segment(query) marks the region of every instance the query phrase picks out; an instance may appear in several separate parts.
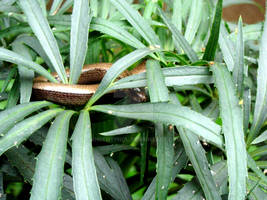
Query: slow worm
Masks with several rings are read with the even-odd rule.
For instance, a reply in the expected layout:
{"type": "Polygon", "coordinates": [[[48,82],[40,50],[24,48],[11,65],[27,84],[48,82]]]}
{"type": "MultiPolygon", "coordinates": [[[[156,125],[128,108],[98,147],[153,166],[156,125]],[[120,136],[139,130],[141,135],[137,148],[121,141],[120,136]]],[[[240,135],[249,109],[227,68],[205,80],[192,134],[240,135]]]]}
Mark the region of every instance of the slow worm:
{"type": "MultiPolygon", "coordinates": [[[[99,83],[103,78],[108,69],[111,67],[112,63],[98,63],[96,64],[90,64],[83,67],[81,75],[79,79],[78,84],[74,85],[58,83],[53,83],[49,82],[45,77],[39,76],[34,79],[33,88],[33,98],[37,100],[46,100],[54,102],[65,105],[84,105],[93,95],[98,87],[99,83]]],[[[145,64],[143,63],[130,71],[126,70],[118,77],[121,78],[134,74],[137,74],[145,71],[145,64]]],[[[60,79],[56,73],[51,74],[58,80],[60,79]]],[[[69,71],[67,68],[66,72],[69,77],[69,71]]]]}

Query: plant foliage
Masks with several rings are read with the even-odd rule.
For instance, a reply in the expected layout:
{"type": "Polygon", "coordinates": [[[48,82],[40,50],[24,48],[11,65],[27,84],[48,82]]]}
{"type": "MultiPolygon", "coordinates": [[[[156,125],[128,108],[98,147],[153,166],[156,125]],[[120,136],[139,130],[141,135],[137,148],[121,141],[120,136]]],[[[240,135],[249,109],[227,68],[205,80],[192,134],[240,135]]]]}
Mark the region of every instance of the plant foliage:
{"type": "Polygon", "coordinates": [[[49,7],[46,0],[0,0],[0,156],[0,199],[63,200],[90,200],[113,199],[117,200],[186,199],[230,200],[267,199],[266,159],[267,151],[267,124],[266,120],[267,104],[267,22],[250,25],[243,24],[241,17],[238,24],[227,23],[222,18],[223,6],[244,3],[256,4],[252,1],[168,0],[151,1],[147,0],[134,1],[130,0],[54,0],[49,7]],[[103,78],[94,94],[84,106],[64,106],[55,102],[35,101],[31,94],[34,76],[41,75],[51,82],[61,82],[65,84],[76,84],[80,76],[83,64],[109,62],[113,63],[103,78]],[[141,63],[145,64],[146,72],[124,77],[119,76],[126,70],[132,70],[141,63]],[[145,97],[145,101],[134,97],[141,94],[145,97]],[[57,72],[59,79],[52,76],[51,72],[57,72]]]}

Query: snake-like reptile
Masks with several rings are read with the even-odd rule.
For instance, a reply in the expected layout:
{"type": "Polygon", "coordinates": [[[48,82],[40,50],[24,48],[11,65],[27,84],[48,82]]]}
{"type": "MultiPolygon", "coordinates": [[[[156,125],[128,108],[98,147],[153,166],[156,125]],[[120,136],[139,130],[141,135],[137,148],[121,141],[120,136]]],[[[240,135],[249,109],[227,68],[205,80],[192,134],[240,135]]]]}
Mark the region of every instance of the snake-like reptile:
{"type": "MultiPolygon", "coordinates": [[[[85,65],[82,70],[80,77],[77,84],[73,84],[53,83],[49,82],[45,77],[39,76],[34,79],[33,88],[33,95],[35,99],[40,100],[46,100],[54,102],[65,105],[84,105],[93,95],[97,89],[100,83],[107,71],[112,65],[112,63],[99,63],[93,64],[85,65]]],[[[119,77],[119,79],[131,75],[141,73],[145,71],[145,65],[146,64],[142,63],[130,71],[128,70],[124,71],[119,77]]],[[[51,73],[59,82],[59,77],[57,73],[51,73]]],[[[69,69],[66,70],[67,76],[69,76],[69,69]]]]}

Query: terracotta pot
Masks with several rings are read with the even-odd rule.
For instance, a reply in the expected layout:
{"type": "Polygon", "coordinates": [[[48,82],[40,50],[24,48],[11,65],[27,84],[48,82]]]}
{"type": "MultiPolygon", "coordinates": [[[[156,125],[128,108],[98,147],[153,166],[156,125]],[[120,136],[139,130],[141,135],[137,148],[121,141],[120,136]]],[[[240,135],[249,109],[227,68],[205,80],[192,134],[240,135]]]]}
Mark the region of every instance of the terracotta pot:
{"type": "MultiPolygon", "coordinates": [[[[241,5],[236,5],[227,7],[223,9],[223,17],[226,21],[237,22],[240,15],[242,16],[243,22],[249,24],[253,24],[264,20],[264,11],[259,9],[257,6],[250,4],[243,4],[241,5]]],[[[258,3],[264,8],[265,8],[265,0],[253,0],[258,3]]]]}

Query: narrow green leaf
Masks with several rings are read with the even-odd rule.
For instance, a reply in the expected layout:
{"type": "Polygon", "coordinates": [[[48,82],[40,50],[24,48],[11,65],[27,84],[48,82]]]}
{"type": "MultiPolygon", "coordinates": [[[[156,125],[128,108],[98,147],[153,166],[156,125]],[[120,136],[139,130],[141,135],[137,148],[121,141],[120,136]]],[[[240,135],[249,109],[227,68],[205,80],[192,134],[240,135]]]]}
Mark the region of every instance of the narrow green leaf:
{"type": "Polygon", "coordinates": [[[109,13],[111,9],[110,10],[110,5],[111,5],[109,0],[102,0],[101,4],[100,8],[101,7],[100,13],[100,17],[104,19],[107,19],[109,15],[109,13]]]}
{"type": "Polygon", "coordinates": [[[98,0],[90,0],[90,7],[92,11],[93,16],[96,17],[98,16],[98,11],[99,13],[98,9],[99,5],[98,7],[98,0]]]}
{"type": "Polygon", "coordinates": [[[205,52],[203,58],[203,60],[212,61],[214,60],[217,47],[219,37],[221,20],[222,12],[222,4],[223,0],[218,0],[217,2],[215,14],[213,21],[213,23],[210,36],[207,44],[205,52]]]}
{"type": "Polygon", "coordinates": [[[70,81],[69,79],[70,84],[76,84],[80,76],[80,74],[82,70],[85,59],[88,44],[89,26],[91,20],[91,16],[89,16],[89,1],[87,0],[77,0],[75,1],[74,2],[73,11],[71,19],[71,31],[70,52],[70,81]]]}
{"type": "MultiPolygon", "coordinates": [[[[156,169],[157,167],[156,188],[156,199],[167,199],[168,187],[171,181],[172,169],[172,165],[174,154],[173,144],[174,130],[173,128],[169,129],[167,125],[157,122],[155,125],[155,135],[157,143],[157,148],[156,152],[157,158],[157,162],[156,169]]],[[[164,83],[164,79],[159,62],[152,60],[148,60],[146,63],[146,71],[150,100],[152,103],[161,102],[167,102],[169,99],[169,94],[168,89],[164,83]]]]}
{"type": "Polygon", "coordinates": [[[196,135],[195,135],[188,131],[183,130],[180,127],[179,132],[179,133],[183,142],[185,149],[190,160],[191,161],[201,186],[204,192],[206,199],[211,200],[217,199],[221,199],[218,190],[210,172],[207,159],[205,153],[205,152],[201,144],[196,135]]]}
{"type": "Polygon", "coordinates": [[[141,159],[140,168],[140,179],[141,183],[146,183],[147,174],[148,170],[149,154],[149,131],[147,130],[145,130],[141,132],[140,141],[140,146],[141,156],[140,161],[141,159]]]}
{"type": "Polygon", "coordinates": [[[147,1],[146,5],[144,9],[143,15],[144,19],[149,20],[150,20],[152,15],[155,11],[157,7],[157,1],[147,1]]]}
{"type": "Polygon", "coordinates": [[[168,27],[172,33],[173,37],[174,43],[177,49],[182,48],[187,56],[188,56],[191,61],[192,62],[196,62],[199,60],[197,55],[194,51],[190,45],[183,36],[180,32],[172,23],[165,15],[163,11],[160,9],[158,9],[160,15],[164,22],[168,27]]]}
{"type": "Polygon", "coordinates": [[[31,33],[32,31],[30,27],[24,24],[20,24],[18,25],[14,25],[0,30],[0,39],[6,38],[9,37],[14,37],[20,34],[27,33],[31,33]]]}
{"type": "Polygon", "coordinates": [[[258,136],[258,137],[253,140],[251,144],[257,144],[263,142],[267,140],[267,130],[265,131],[258,136]]]}
{"type": "Polygon", "coordinates": [[[219,38],[219,43],[223,56],[225,62],[229,70],[230,71],[232,71],[234,69],[235,65],[235,60],[236,60],[234,44],[230,37],[224,24],[221,24],[219,38]]]}
{"type": "Polygon", "coordinates": [[[192,4],[192,0],[188,0],[186,1],[182,0],[182,4],[183,2],[182,7],[183,7],[182,11],[181,15],[182,13],[182,17],[184,21],[188,19],[187,18],[189,14],[190,8],[192,4]]]}
{"type": "Polygon", "coordinates": [[[132,200],[129,189],[121,171],[117,163],[110,158],[106,158],[106,160],[95,148],[94,153],[94,158],[97,171],[98,179],[101,189],[103,190],[116,200],[132,200]]]}
{"type": "MultiPolygon", "coordinates": [[[[175,150],[175,155],[173,160],[172,175],[172,180],[174,180],[177,175],[180,171],[182,169],[186,166],[188,160],[185,152],[183,147],[180,145],[178,145],[175,150]]],[[[143,197],[142,200],[155,200],[155,199],[156,181],[157,177],[156,175],[150,184],[143,197]]]]}
{"type": "MultiPolygon", "coordinates": [[[[172,199],[174,200],[182,200],[186,199],[195,200],[204,199],[201,189],[197,180],[195,179],[193,179],[193,180],[185,184],[183,188],[182,189],[178,191],[177,195],[172,199]]],[[[226,182],[227,184],[227,166],[226,162],[222,161],[217,163],[216,164],[211,166],[211,171],[214,179],[217,186],[220,187],[226,182]]]]}
{"type": "Polygon", "coordinates": [[[219,114],[219,105],[217,100],[213,100],[203,111],[202,114],[206,116],[215,121],[218,118],[219,114]]]}
{"type": "Polygon", "coordinates": [[[13,5],[15,1],[16,0],[8,0],[4,1],[2,0],[1,4],[0,5],[0,11],[3,12],[18,12],[18,9],[13,5]]]}
{"type": "Polygon", "coordinates": [[[11,80],[14,78],[15,78],[15,77],[17,73],[17,68],[11,68],[11,69],[8,74],[8,75],[3,84],[1,89],[1,93],[6,91],[8,86],[9,85],[11,80]]]}
{"type": "Polygon", "coordinates": [[[61,5],[63,2],[63,0],[54,0],[50,10],[50,14],[49,12],[50,15],[55,15],[59,9],[61,5]]]}
{"type": "Polygon", "coordinates": [[[183,188],[179,190],[177,194],[173,199],[174,200],[181,200],[188,199],[193,200],[204,199],[204,195],[199,184],[196,179],[193,179],[193,180],[185,184],[183,188]]]}
{"type": "Polygon", "coordinates": [[[250,155],[246,155],[248,156],[248,166],[261,180],[267,184],[267,178],[265,174],[261,171],[253,159],[250,155]]]}
{"type": "Polygon", "coordinates": [[[51,62],[40,43],[36,37],[27,35],[21,35],[16,38],[16,42],[24,43],[26,45],[33,49],[36,53],[40,55],[40,56],[45,62],[48,66],[51,71],[55,71],[54,70],[53,66],[51,62]]]}
{"type": "Polygon", "coordinates": [[[71,9],[71,7],[73,4],[73,0],[66,0],[60,8],[56,14],[57,15],[61,15],[65,13],[70,7],[71,9]]]}
{"type": "Polygon", "coordinates": [[[218,88],[220,109],[222,121],[222,127],[225,139],[225,146],[227,158],[229,179],[229,199],[241,200],[245,199],[246,193],[247,162],[247,158],[246,147],[244,140],[243,125],[243,120],[241,107],[239,106],[238,99],[235,94],[236,93],[234,84],[232,79],[230,73],[225,66],[216,63],[212,68],[214,74],[216,86],[218,88]]]}
{"type": "Polygon", "coordinates": [[[157,159],[157,168],[156,195],[156,199],[166,199],[167,197],[168,191],[168,187],[171,182],[174,152],[173,146],[174,136],[174,130],[172,126],[171,128],[164,124],[160,123],[156,123],[155,126],[155,134],[157,142],[157,153],[156,151],[157,159]]]}
{"type": "MultiPolygon", "coordinates": [[[[254,40],[260,40],[262,36],[263,30],[263,24],[261,21],[260,23],[254,24],[250,24],[243,27],[243,31],[244,43],[245,41],[254,40]]],[[[236,36],[235,32],[233,32],[230,34],[230,38],[233,40],[237,39],[236,38],[236,36]]]]}
{"type": "Polygon", "coordinates": [[[0,101],[2,101],[7,100],[8,96],[8,94],[4,92],[2,93],[0,93],[0,101]]]}
{"type": "Polygon", "coordinates": [[[100,153],[103,155],[108,155],[113,154],[117,152],[129,150],[136,150],[138,149],[129,145],[112,144],[112,145],[99,146],[92,148],[95,149],[100,153]]]}
{"type": "Polygon", "coordinates": [[[55,120],[50,128],[40,153],[38,156],[33,179],[33,186],[31,192],[31,200],[41,199],[45,200],[47,199],[52,200],[56,200],[60,198],[61,194],[62,181],[64,173],[64,166],[66,149],[67,143],[67,139],[69,127],[69,121],[74,112],[75,111],[65,111],[57,116],[55,120]]]}
{"type": "Polygon", "coordinates": [[[1,0],[1,5],[4,6],[9,6],[15,3],[17,1],[15,0],[1,0]]]}
{"type": "MultiPolygon", "coordinates": [[[[206,67],[193,67],[186,66],[182,67],[162,68],[162,72],[164,77],[165,77],[165,82],[166,86],[170,87],[175,86],[191,85],[200,84],[206,84],[213,83],[213,80],[210,72],[208,68],[206,67]]],[[[127,88],[142,87],[147,87],[146,73],[140,73],[142,74],[133,75],[119,80],[114,83],[115,84],[110,87],[110,90],[127,88]]]]}
{"type": "MultiPolygon", "coordinates": [[[[35,170],[36,159],[35,158],[35,154],[28,149],[23,145],[21,145],[16,148],[15,147],[5,152],[5,154],[12,165],[16,167],[25,180],[26,181],[32,185],[33,180],[32,180],[35,170]]],[[[74,195],[73,188],[67,186],[69,185],[64,180],[64,185],[62,189],[62,198],[65,199],[74,200],[74,195]]],[[[72,180],[73,179],[69,176],[65,174],[63,179],[67,180],[71,179],[72,180]]]]}
{"type": "Polygon", "coordinates": [[[203,3],[201,11],[201,19],[199,27],[196,33],[195,37],[193,41],[192,46],[195,51],[199,52],[203,51],[203,48],[205,45],[209,35],[209,32],[206,30],[209,30],[212,24],[211,23],[212,14],[213,10],[211,8],[212,1],[203,1],[203,3]]]}
{"type": "Polygon", "coordinates": [[[129,134],[141,132],[143,130],[140,126],[136,125],[131,125],[129,126],[125,126],[127,127],[120,128],[105,132],[99,133],[100,135],[107,136],[114,136],[126,134],[129,134]]]}
{"type": "Polygon", "coordinates": [[[187,22],[185,34],[184,36],[186,40],[187,40],[189,44],[192,44],[193,41],[200,25],[202,18],[203,8],[202,10],[203,4],[203,0],[193,0],[192,4],[191,5],[190,13],[189,18],[187,22]]]}
{"type": "Polygon", "coordinates": [[[244,84],[243,86],[244,80],[244,51],[243,32],[242,27],[243,25],[241,16],[239,19],[238,26],[238,32],[236,44],[236,51],[235,65],[233,69],[233,79],[234,83],[236,86],[238,94],[241,95],[243,94],[243,90],[244,84]]]}
{"type": "Polygon", "coordinates": [[[168,90],[165,84],[164,77],[161,70],[161,67],[158,61],[153,60],[149,60],[146,62],[146,66],[147,84],[148,88],[150,97],[150,101],[153,103],[154,102],[166,102],[170,99],[169,98],[168,90]]]}
{"type": "Polygon", "coordinates": [[[23,119],[28,115],[44,107],[51,105],[51,103],[46,101],[40,101],[38,102],[32,102],[18,105],[9,109],[0,112],[0,119],[1,123],[0,130],[0,135],[3,136],[6,132],[7,131],[17,123],[23,119]]]}
{"type": "Polygon", "coordinates": [[[154,52],[155,50],[147,48],[143,49],[139,49],[132,52],[123,57],[114,63],[110,69],[107,72],[101,82],[97,90],[93,96],[90,99],[86,107],[87,108],[89,107],[99,99],[102,95],[106,93],[109,87],[112,86],[113,83],[116,78],[125,70],[130,66],[139,60],[148,55],[154,52]]]}
{"type": "Polygon", "coordinates": [[[253,121],[251,129],[247,138],[247,143],[250,144],[253,140],[258,135],[262,125],[267,118],[266,119],[267,107],[267,72],[266,68],[267,64],[267,44],[266,46],[267,40],[267,16],[266,14],[266,19],[264,25],[264,29],[261,41],[258,65],[257,86],[257,90],[256,101],[255,105],[253,121]]]}
{"type": "MultiPolygon", "coordinates": [[[[209,164],[206,157],[205,152],[197,136],[191,132],[181,127],[177,127],[187,155],[189,158],[192,164],[197,176],[199,182],[204,192],[206,199],[211,200],[217,199],[221,199],[218,189],[212,176],[211,172],[209,168],[209,164]]],[[[173,103],[179,105],[177,106],[181,106],[181,105],[177,98],[175,94],[172,94],[172,99],[176,99],[173,103]]]]}
{"type": "Polygon", "coordinates": [[[136,48],[145,48],[145,45],[142,43],[131,34],[124,29],[120,26],[115,23],[114,22],[99,18],[93,18],[93,19],[90,26],[93,30],[96,30],[111,36],[118,40],[119,40],[136,48]]]}
{"type": "Polygon", "coordinates": [[[67,83],[68,82],[67,77],[62,60],[57,43],[56,39],[54,37],[50,27],[47,20],[43,14],[39,4],[36,0],[20,0],[20,5],[21,7],[28,19],[28,23],[29,23],[33,31],[37,37],[43,48],[50,59],[55,69],[63,83],[67,83]]]}
{"type": "Polygon", "coordinates": [[[34,116],[28,118],[17,124],[6,133],[0,140],[0,155],[1,155],[7,150],[14,146],[15,146],[19,145],[22,141],[26,140],[30,135],[40,128],[45,124],[51,119],[57,115],[58,113],[62,111],[62,109],[52,109],[40,113],[34,116]]]}
{"type": "Polygon", "coordinates": [[[263,145],[265,146],[261,146],[257,148],[256,149],[249,153],[252,157],[263,156],[267,155],[267,145],[263,145]]]}
{"type": "Polygon", "coordinates": [[[45,16],[47,16],[46,5],[46,0],[37,0],[39,3],[40,4],[40,8],[41,8],[44,15],[45,16]]]}
{"type": "Polygon", "coordinates": [[[212,97],[212,94],[211,94],[204,88],[198,85],[199,86],[195,85],[185,85],[183,86],[173,86],[175,92],[176,91],[183,91],[188,90],[197,91],[206,95],[212,97]]]}
{"type": "Polygon", "coordinates": [[[3,172],[0,172],[0,191],[1,195],[0,200],[6,200],[6,195],[4,191],[3,178],[3,172]]]}
{"type": "Polygon", "coordinates": [[[73,140],[72,145],[72,170],[74,182],[74,187],[75,195],[77,200],[87,200],[85,199],[97,200],[101,199],[100,189],[98,183],[93,154],[91,128],[90,120],[88,111],[82,111],[77,122],[73,133],[72,140],[73,140]]]}
{"type": "Polygon", "coordinates": [[[257,166],[264,169],[267,169],[267,161],[259,160],[261,161],[256,161],[257,166]]]}
{"type": "Polygon", "coordinates": [[[243,97],[243,120],[244,132],[246,135],[249,125],[250,118],[251,106],[251,93],[249,88],[247,88],[244,90],[243,97]]]}
{"type": "Polygon", "coordinates": [[[195,94],[190,94],[189,97],[189,101],[192,108],[194,110],[200,113],[203,113],[203,111],[200,105],[200,103],[199,103],[197,98],[195,94]]]}
{"type": "MultiPolygon", "coordinates": [[[[33,70],[30,70],[25,67],[19,64],[18,69],[20,77],[20,103],[25,103],[29,102],[31,97],[34,74],[33,70]]],[[[32,58],[29,51],[26,46],[17,42],[16,42],[14,43],[13,43],[12,47],[14,51],[15,52],[21,55],[30,60],[32,59],[32,58]]]]}
{"type": "Polygon", "coordinates": [[[9,93],[8,92],[8,97],[7,101],[6,108],[10,108],[15,106],[18,102],[20,94],[19,93],[19,84],[20,86],[19,80],[20,79],[16,78],[14,84],[13,84],[11,89],[9,93]]]}
{"type": "Polygon", "coordinates": [[[111,0],[111,2],[119,11],[129,22],[150,45],[156,46],[160,46],[160,41],[158,37],[153,30],[140,14],[134,9],[131,6],[126,0],[111,0]]]}
{"type": "Polygon", "coordinates": [[[0,47],[0,60],[1,60],[13,63],[18,65],[22,65],[28,68],[29,69],[33,70],[41,75],[45,77],[50,81],[53,82],[57,82],[56,80],[48,71],[38,64],[35,63],[12,51],[0,47]]]}
{"type": "Polygon", "coordinates": [[[221,129],[218,125],[213,122],[208,118],[194,111],[193,111],[186,107],[177,107],[176,105],[165,103],[142,103],[144,104],[121,105],[100,105],[94,106],[90,109],[114,115],[124,117],[137,119],[148,120],[156,122],[160,122],[168,124],[174,124],[177,126],[181,126],[189,129],[198,135],[203,137],[206,140],[214,144],[220,148],[224,147],[223,146],[222,136],[220,134],[221,129]]]}
{"type": "Polygon", "coordinates": [[[257,182],[257,185],[261,187],[266,188],[267,184],[265,184],[262,180],[261,182],[260,177],[259,179],[255,173],[251,173],[251,171],[248,176],[248,180],[251,180],[257,182]]]}
{"type": "Polygon", "coordinates": [[[258,182],[253,181],[249,180],[248,183],[249,186],[248,189],[249,194],[248,197],[249,200],[261,200],[266,198],[266,192],[263,191],[259,185],[258,182]]]}
{"type": "Polygon", "coordinates": [[[172,22],[177,29],[177,30],[181,32],[182,30],[182,7],[183,9],[182,4],[182,0],[174,0],[173,3],[173,9],[172,22]]]}

